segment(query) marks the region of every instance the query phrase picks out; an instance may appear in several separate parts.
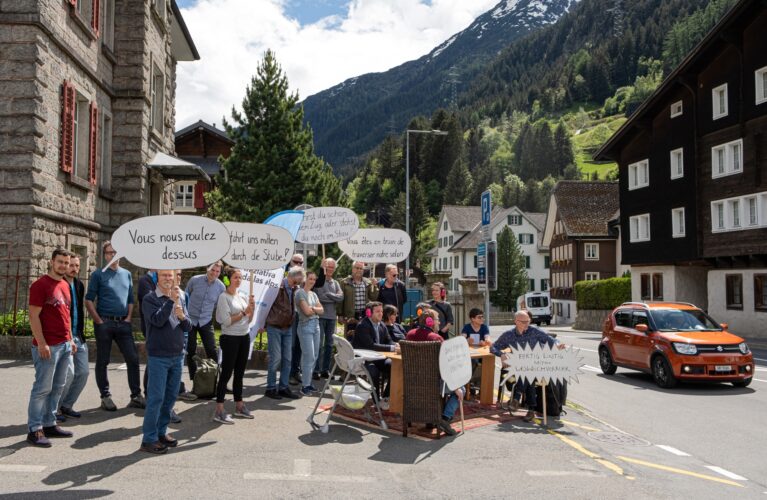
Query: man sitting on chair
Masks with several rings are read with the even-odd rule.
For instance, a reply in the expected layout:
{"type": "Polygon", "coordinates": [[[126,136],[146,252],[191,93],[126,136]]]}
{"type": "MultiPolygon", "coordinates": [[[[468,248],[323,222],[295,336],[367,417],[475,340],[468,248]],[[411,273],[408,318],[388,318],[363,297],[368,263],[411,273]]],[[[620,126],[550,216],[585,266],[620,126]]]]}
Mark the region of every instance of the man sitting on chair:
{"type": "MultiPolygon", "coordinates": [[[[356,327],[352,341],[352,346],[357,349],[400,353],[399,344],[393,342],[383,321],[383,306],[381,302],[369,302],[366,306],[365,315],[356,327]]],[[[388,381],[391,365],[391,359],[380,360],[365,362],[378,395],[382,374],[386,384],[383,394],[384,399],[388,397],[389,393],[388,381]]]]}
{"type": "MultiPolygon", "coordinates": [[[[428,304],[420,304],[417,306],[418,316],[418,327],[410,331],[406,336],[406,341],[436,341],[440,343],[444,341],[443,337],[437,333],[439,330],[439,315],[437,311],[428,307],[428,304]]],[[[452,436],[457,433],[450,424],[456,410],[459,406],[459,398],[463,398],[463,389],[459,388],[450,395],[443,409],[442,418],[437,427],[448,435],[452,436]]]]}
{"type": "MultiPolygon", "coordinates": [[[[504,362],[508,356],[503,351],[508,348],[522,348],[527,345],[546,344],[550,346],[559,345],[559,349],[564,347],[558,341],[539,328],[530,325],[531,317],[525,310],[515,312],[515,327],[503,333],[499,338],[490,348],[490,352],[501,357],[504,362]]],[[[534,384],[518,380],[513,395],[511,405],[512,412],[520,407],[520,399],[524,393],[528,412],[523,419],[528,422],[534,418],[537,401],[536,389],[534,384]]]]}

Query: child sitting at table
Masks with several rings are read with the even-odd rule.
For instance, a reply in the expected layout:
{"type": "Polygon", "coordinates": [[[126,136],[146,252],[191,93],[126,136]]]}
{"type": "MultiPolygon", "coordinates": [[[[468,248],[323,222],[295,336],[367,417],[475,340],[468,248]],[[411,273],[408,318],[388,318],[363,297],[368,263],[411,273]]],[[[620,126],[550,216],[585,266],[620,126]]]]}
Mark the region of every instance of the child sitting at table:
{"type": "Polygon", "coordinates": [[[466,337],[470,346],[489,346],[491,343],[488,338],[489,334],[489,329],[484,323],[484,314],[482,310],[478,308],[472,308],[469,312],[469,316],[470,322],[464,325],[461,334],[466,337]]]}

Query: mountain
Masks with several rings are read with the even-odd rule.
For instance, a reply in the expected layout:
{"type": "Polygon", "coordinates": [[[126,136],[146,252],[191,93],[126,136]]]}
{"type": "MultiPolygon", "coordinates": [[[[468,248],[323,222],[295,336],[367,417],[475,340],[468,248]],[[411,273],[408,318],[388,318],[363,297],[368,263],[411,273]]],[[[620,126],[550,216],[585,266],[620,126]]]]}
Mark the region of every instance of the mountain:
{"type": "Polygon", "coordinates": [[[340,84],[307,98],[303,103],[305,120],[313,129],[316,152],[337,169],[369,151],[382,141],[388,132],[400,133],[413,116],[430,114],[439,107],[448,107],[456,103],[458,95],[468,89],[471,83],[499,53],[511,43],[540,28],[557,22],[579,0],[502,0],[496,6],[479,17],[466,29],[456,34],[422,57],[381,73],[372,73],[349,79],[340,84]]]}

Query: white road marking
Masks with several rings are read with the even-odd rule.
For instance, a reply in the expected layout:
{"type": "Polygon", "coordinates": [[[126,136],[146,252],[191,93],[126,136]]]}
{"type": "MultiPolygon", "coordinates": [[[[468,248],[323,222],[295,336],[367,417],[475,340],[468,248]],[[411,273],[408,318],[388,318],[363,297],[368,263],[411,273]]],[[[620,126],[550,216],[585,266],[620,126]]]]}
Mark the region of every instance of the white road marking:
{"type": "Polygon", "coordinates": [[[747,481],[748,479],[726,470],[717,466],[705,466],[709,469],[731,479],[739,481],[747,481]]]}
{"type": "Polygon", "coordinates": [[[311,460],[305,459],[294,459],[294,469],[293,473],[297,476],[311,476],[311,460]]]}
{"type": "Polygon", "coordinates": [[[757,379],[758,378],[753,378],[754,381],[763,382],[767,383],[767,380],[757,379]]]}
{"type": "Polygon", "coordinates": [[[581,365],[581,369],[588,371],[590,371],[600,373],[601,371],[601,369],[588,365],[583,365],[582,367],[581,365]]]}
{"type": "Polygon", "coordinates": [[[767,362],[767,359],[756,358],[752,358],[757,361],[767,362]]]}
{"type": "Polygon", "coordinates": [[[117,370],[127,370],[127,365],[125,362],[117,367],[117,370]]]}
{"type": "Polygon", "coordinates": [[[529,470],[524,472],[529,475],[535,477],[551,477],[574,476],[600,477],[604,477],[604,475],[597,472],[591,471],[568,471],[546,470],[529,470]]]}
{"type": "Polygon", "coordinates": [[[666,445],[655,445],[658,447],[666,451],[678,456],[691,456],[687,453],[670,446],[666,445]]]}
{"type": "Polygon", "coordinates": [[[576,349],[582,350],[585,351],[597,353],[599,351],[592,349],[585,348],[574,346],[572,346],[576,349]]]}
{"type": "Polygon", "coordinates": [[[0,472],[41,472],[45,470],[47,466],[34,465],[8,464],[0,464],[0,472]]]}
{"type": "Polygon", "coordinates": [[[285,481],[298,481],[321,482],[346,483],[368,483],[375,482],[376,478],[365,476],[351,476],[329,475],[324,475],[304,476],[288,474],[270,473],[243,473],[243,479],[248,480],[262,480],[285,481]]]}

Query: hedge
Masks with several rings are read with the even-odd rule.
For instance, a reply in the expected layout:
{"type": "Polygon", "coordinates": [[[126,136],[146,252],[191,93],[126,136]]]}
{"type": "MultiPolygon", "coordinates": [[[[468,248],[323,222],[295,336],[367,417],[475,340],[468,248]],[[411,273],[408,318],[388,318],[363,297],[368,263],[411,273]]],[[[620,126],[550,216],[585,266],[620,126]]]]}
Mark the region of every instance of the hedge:
{"type": "Polygon", "coordinates": [[[577,309],[592,309],[603,310],[612,309],[627,301],[631,300],[631,277],[621,278],[611,278],[600,280],[580,281],[575,283],[575,293],[577,309]]]}

